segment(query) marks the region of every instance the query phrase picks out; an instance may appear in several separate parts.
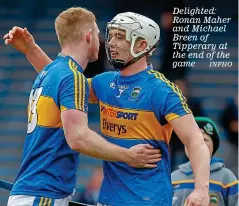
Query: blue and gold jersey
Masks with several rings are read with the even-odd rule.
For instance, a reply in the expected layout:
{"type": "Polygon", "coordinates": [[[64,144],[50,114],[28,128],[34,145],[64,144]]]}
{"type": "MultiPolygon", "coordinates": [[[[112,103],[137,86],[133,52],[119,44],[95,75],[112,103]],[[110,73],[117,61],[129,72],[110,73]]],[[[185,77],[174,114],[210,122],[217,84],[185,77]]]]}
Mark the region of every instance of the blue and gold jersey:
{"type": "Polygon", "coordinates": [[[82,73],[82,69],[72,58],[68,57],[58,56],[58,58],[49,65],[44,68],[38,75],[33,85],[29,100],[28,111],[28,126],[26,139],[24,145],[22,163],[10,195],[22,195],[41,196],[51,198],[63,198],[70,195],[73,191],[76,183],[76,173],[78,166],[78,153],[72,150],[67,144],[62,126],[61,117],[61,112],[71,109],[75,109],[87,112],[89,89],[88,84],[82,73]]]}
{"type": "Polygon", "coordinates": [[[90,97],[89,102],[94,103],[98,102],[100,107],[101,131],[104,137],[109,141],[115,144],[128,148],[136,144],[145,143],[151,144],[155,148],[159,148],[163,155],[162,161],[158,162],[158,167],[154,169],[137,169],[129,167],[127,164],[119,162],[103,162],[104,172],[104,177],[99,197],[99,203],[106,204],[113,206],[127,206],[131,205],[144,206],[151,206],[155,205],[168,206],[172,204],[172,195],[170,173],[170,162],[169,158],[168,145],[172,131],[172,128],[169,122],[174,119],[187,114],[191,112],[187,105],[186,101],[178,87],[165,78],[162,74],[148,67],[147,69],[137,74],[130,76],[121,76],[119,72],[109,72],[101,74],[89,80],[90,88],[90,97]]]}

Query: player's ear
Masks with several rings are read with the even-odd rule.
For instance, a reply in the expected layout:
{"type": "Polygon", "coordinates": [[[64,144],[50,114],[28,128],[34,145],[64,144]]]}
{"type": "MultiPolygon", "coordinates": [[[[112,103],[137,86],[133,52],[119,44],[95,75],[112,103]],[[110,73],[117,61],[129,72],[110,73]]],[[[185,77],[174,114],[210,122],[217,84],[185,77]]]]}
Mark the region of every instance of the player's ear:
{"type": "Polygon", "coordinates": [[[92,40],[92,29],[90,29],[89,32],[86,33],[86,39],[87,43],[89,43],[90,44],[92,40]]]}
{"type": "Polygon", "coordinates": [[[136,42],[136,53],[138,53],[146,49],[147,45],[147,41],[143,39],[139,40],[136,42]]]}
{"type": "Polygon", "coordinates": [[[141,51],[145,50],[147,46],[147,41],[145,40],[140,40],[139,43],[138,47],[140,50],[141,51]]]}

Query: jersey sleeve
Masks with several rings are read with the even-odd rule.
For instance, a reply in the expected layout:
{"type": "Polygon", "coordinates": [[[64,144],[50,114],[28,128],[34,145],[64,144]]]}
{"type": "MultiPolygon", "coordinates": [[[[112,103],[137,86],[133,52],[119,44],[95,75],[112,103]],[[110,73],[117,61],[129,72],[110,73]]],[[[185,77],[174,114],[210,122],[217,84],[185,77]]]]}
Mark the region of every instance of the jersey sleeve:
{"type": "Polygon", "coordinates": [[[166,97],[165,105],[164,110],[164,116],[165,118],[168,122],[176,118],[187,114],[192,113],[188,106],[186,98],[183,96],[182,92],[178,87],[178,86],[172,83],[172,87],[169,89],[168,90],[168,94],[166,97]]]}
{"type": "Polygon", "coordinates": [[[155,92],[154,96],[158,105],[160,113],[160,116],[166,120],[168,122],[172,121],[172,120],[190,113],[192,113],[188,106],[186,98],[183,96],[182,92],[178,87],[177,85],[169,81],[168,81],[162,85],[159,85],[159,88],[155,90],[155,92]]]}
{"type": "Polygon", "coordinates": [[[89,88],[88,83],[86,79],[83,74],[77,71],[74,71],[61,80],[61,81],[58,92],[59,98],[60,110],[63,111],[67,110],[72,109],[80,110],[87,113],[88,112],[88,108],[89,88]]]}

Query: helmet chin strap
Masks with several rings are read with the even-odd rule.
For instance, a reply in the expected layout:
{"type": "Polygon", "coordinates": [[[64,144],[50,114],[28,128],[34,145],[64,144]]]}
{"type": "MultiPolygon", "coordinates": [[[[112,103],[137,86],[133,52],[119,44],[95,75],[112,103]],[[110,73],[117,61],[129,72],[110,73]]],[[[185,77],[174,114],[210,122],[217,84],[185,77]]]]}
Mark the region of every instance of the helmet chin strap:
{"type": "Polygon", "coordinates": [[[148,54],[146,53],[144,53],[139,56],[126,63],[124,61],[123,65],[118,69],[121,71],[122,71],[127,67],[140,59],[146,55],[148,54]]]}
{"type": "Polygon", "coordinates": [[[153,50],[155,49],[157,45],[154,46],[148,51],[135,58],[130,61],[126,63],[125,62],[125,61],[118,59],[114,59],[110,60],[110,64],[114,66],[114,68],[119,70],[122,71],[127,67],[140,59],[148,54],[153,50]]]}

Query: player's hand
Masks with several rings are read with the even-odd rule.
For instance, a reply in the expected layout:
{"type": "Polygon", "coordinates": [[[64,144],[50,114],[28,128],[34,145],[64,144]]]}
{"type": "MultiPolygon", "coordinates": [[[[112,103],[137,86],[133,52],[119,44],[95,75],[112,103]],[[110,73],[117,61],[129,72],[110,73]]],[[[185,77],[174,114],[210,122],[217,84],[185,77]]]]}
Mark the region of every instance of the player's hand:
{"type": "Polygon", "coordinates": [[[205,189],[198,188],[200,189],[194,189],[194,190],[188,197],[185,202],[184,206],[209,206],[209,192],[208,188],[203,188],[205,189]]]}
{"type": "Polygon", "coordinates": [[[15,49],[25,54],[26,54],[34,50],[37,46],[35,43],[33,36],[28,32],[27,28],[24,28],[24,29],[20,27],[14,26],[8,33],[4,35],[3,39],[5,40],[5,44],[13,46],[15,49]]]}
{"type": "Polygon", "coordinates": [[[157,167],[157,161],[158,163],[161,159],[162,155],[159,149],[154,149],[151,145],[147,144],[137,144],[139,145],[132,146],[129,150],[129,155],[130,157],[128,162],[126,163],[132,167],[139,168],[153,168],[157,167]]]}

